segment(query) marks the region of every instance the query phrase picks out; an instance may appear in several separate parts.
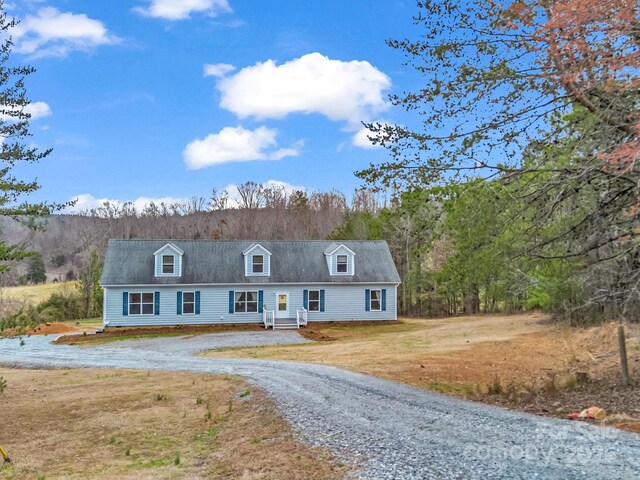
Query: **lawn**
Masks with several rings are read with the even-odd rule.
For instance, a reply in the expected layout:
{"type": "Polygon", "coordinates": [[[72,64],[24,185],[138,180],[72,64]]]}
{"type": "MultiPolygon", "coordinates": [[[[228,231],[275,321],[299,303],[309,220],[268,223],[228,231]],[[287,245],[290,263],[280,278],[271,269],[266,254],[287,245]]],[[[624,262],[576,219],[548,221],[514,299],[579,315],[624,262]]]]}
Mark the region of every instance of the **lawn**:
{"type": "MultiPolygon", "coordinates": [[[[545,316],[533,314],[524,315],[460,317],[444,319],[404,319],[398,323],[382,325],[350,326],[325,326],[318,328],[312,322],[300,332],[311,337],[323,337],[327,340],[310,344],[248,348],[234,348],[211,351],[204,354],[211,357],[242,357],[301,361],[333,365],[422,387],[433,381],[460,383],[466,380],[462,377],[456,380],[426,374],[432,371],[433,359],[454,358],[464,358],[473,346],[490,344],[494,345],[525,335],[550,331],[550,327],[543,323],[545,316]]],[[[484,373],[476,371],[473,377],[473,387],[477,383],[488,383],[494,373],[488,370],[484,373]]],[[[513,358],[514,363],[520,359],[513,358]]]]}
{"type": "Polygon", "coordinates": [[[2,289],[2,293],[7,300],[29,304],[37,304],[47,299],[54,293],[61,293],[67,290],[76,290],[76,282],[71,281],[69,282],[49,283],[37,285],[33,285],[10,287],[6,287],[2,289]]]}
{"type": "Polygon", "coordinates": [[[118,370],[83,369],[65,370],[20,370],[0,368],[0,375],[7,380],[7,388],[0,396],[2,415],[0,442],[14,460],[11,466],[0,467],[0,479],[95,479],[182,479],[205,478],[290,479],[333,479],[342,477],[347,468],[336,464],[326,451],[298,443],[286,422],[277,413],[274,405],[264,393],[233,376],[118,370]]]}

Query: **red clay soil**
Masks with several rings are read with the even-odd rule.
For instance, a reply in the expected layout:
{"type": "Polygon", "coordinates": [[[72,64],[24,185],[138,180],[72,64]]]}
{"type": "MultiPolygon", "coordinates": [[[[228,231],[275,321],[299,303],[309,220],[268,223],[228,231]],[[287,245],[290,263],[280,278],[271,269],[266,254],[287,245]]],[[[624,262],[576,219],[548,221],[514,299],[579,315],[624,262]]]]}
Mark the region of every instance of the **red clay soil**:
{"type": "Polygon", "coordinates": [[[8,337],[12,337],[20,335],[24,335],[28,336],[33,335],[44,335],[66,333],[79,331],[73,327],[63,323],[54,322],[40,325],[32,329],[21,332],[14,329],[9,330],[2,333],[8,337]]]}
{"type": "Polygon", "coordinates": [[[233,331],[256,331],[265,329],[261,324],[227,324],[219,325],[189,325],[146,327],[110,327],[105,329],[104,333],[95,335],[68,335],[59,337],[52,343],[59,344],[73,344],[90,342],[106,338],[129,336],[140,336],[175,335],[187,335],[207,333],[213,333],[233,331]]]}

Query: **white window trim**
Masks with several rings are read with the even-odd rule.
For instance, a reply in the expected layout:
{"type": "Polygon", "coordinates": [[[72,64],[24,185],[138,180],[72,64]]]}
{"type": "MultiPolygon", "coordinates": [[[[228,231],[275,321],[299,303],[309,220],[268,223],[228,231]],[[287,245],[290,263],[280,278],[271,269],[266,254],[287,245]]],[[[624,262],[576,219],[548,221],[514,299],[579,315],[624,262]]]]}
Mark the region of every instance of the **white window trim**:
{"type": "Polygon", "coordinates": [[[321,294],[319,289],[314,289],[316,290],[308,290],[307,309],[310,312],[320,312],[321,310],[321,294]],[[312,310],[311,307],[311,301],[312,303],[311,296],[311,292],[317,292],[318,296],[318,300],[313,300],[314,302],[317,301],[318,309],[316,310],[312,310]]]}
{"type": "Polygon", "coordinates": [[[252,254],[251,257],[251,273],[255,275],[264,275],[265,273],[265,255],[263,254],[252,254]],[[261,257],[262,259],[261,265],[262,267],[262,271],[260,272],[256,272],[254,271],[255,263],[254,258],[257,257],[261,257]]]}
{"type": "Polygon", "coordinates": [[[337,254],[335,258],[336,258],[336,273],[339,274],[348,274],[349,272],[349,259],[347,254],[337,254]],[[344,264],[345,270],[344,272],[340,271],[339,272],[339,267],[344,264]],[[346,262],[342,263],[339,261],[340,257],[344,257],[346,262]]]}
{"type": "Polygon", "coordinates": [[[176,267],[176,259],[175,255],[171,254],[162,254],[161,257],[161,274],[164,275],[175,275],[176,267]],[[165,257],[171,257],[172,261],[171,266],[173,271],[169,272],[165,272],[164,270],[165,264],[165,257]]]}
{"type": "MultiPolygon", "coordinates": [[[[234,290],[234,314],[239,314],[241,315],[246,314],[250,314],[254,315],[263,313],[259,311],[259,290],[234,290]],[[245,295],[245,302],[241,302],[245,304],[245,311],[239,313],[236,309],[236,303],[241,303],[236,300],[237,293],[246,293],[244,294],[252,293],[256,293],[256,302],[257,307],[255,312],[246,311],[246,304],[249,303],[246,299],[248,297],[245,295]]],[[[254,302],[249,302],[252,303],[254,302]]]]}
{"type": "Polygon", "coordinates": [[[374,312],[378,312],[382,311],[382,289],[370,289],[369,308],[370,311],[374,312]],[[378,298],[377,300],[379,303],[380,308],[376,309],[373,308],[373,293],[374,291],[379,292],[378,294],[378,298]]]}
{"type": "Polygon", "coordinates": [[[155,313],[155,292],[129,292],[128,304],[128,308],[127,312],[128,316],[153,316],[155,313]],[[142,302],[143,294],[152,294],[152,303],[151,301],[152,309],[152,313],[148,314],[143,313],[143,305],[148,305],[150,302],[142,302]],[[139,293],[140,297],[140,302],[133,302],[134,305],[140,305],[140,313],[131,313],[131,307],[132,303],[131,300],[131,296],[139,293]]]}
{"type": "Polygon", "coordinates": [[[182,315],[195,315],[196,309],[196,295],[195,291],[183,291],[182,294],[182,315]],[[186,302],[189,303],[193,303],[193,312],[189,313],[184,311],[185,301],[185,293],[189,293],[193,294],[193,302],[186,302]]]}

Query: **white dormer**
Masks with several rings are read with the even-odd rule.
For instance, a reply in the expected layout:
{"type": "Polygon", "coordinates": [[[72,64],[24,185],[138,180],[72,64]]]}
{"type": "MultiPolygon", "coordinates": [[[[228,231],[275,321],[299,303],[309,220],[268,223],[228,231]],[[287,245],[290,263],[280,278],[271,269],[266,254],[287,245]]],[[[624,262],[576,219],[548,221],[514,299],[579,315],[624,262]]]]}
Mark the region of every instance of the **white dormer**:
{"type": "Polygon", "coordinates": [[[271,253],[259,244],[253,244],[243,252],[245,260],[245,276],[270,276],[270,261],[271,253]]]}
{"type": "Polygon", "coordinates": [[[185,252],[172,243],[168,243],[154,253],[155,261],[155,277],[180,277],[182,269],[182,258],[185,252]]]}
{"type": "Polygon", "coordinates": [[[355,267],[355,253],[343,244],[333,243],[324,251],[330,275],[354,275],[355,267]]]}

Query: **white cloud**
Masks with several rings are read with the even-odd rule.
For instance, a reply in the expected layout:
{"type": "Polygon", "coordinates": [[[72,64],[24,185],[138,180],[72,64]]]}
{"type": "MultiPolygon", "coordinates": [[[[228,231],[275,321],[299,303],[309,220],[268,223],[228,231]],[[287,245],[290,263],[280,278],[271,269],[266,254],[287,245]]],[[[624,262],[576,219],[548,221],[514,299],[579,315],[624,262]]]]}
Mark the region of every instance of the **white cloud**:
{"type": "Polygon", "coordinates": [[[223,77],[228,73],[235,70],[237,68],[231,64],[220,63],[216,64],[204,64],[204,76],[223,77]]]}
{"type": "Polygon", "coordinates": [[[285,157],[299,155],[303,143],[299,142],[291,148],[277,149],[277,130],[262,126],[254,130],[249,130],[239,126],[237,127],[226,127],[217,133],[213,133],[202,139],[198,139],[191,142],[186,146],[183,152],[184,161],[189,169],[198,169],[213,165],[235,162],[240,162],[256,160],[279,160],[285,157]]]}
{"type": "Polygon", "coordinates": [[[47,117],[53,115],[50,106],[45,102],[40,101],[36,102],[32,102],[23,110],[27,113],[31,115],[31,120],[35,120],[39,118],[47,117]]]}
{"type": "MultiPolygon", "coordinates": [[[[50,107],[47,103],[42,101],[33,102],[28,105],[23,109],[24,113],[27,113],[31,115],[30,120],[35,120],[41,118],[47,117],[52,115],[52,111],[50,107]]],[[[16,118],[6,114],[0,113],[0,119],[6,121],[11,121],[16,118]]],[[[10,111],[14,110],[7,107],[0,107],[2,109],[10,111]]],[[[14,109],[17,111],[20,109],[14,109]]]]}
{"type": "Polygon", "coordinates": [[[17,53],[29,55],[33,58],[49,56],[64,56],[74,50],[91,51],[97,46],[117,43],[121,40],[110,33],[101,21],[89,18],[86,14],[63,13],[52,7],[44,7],[39,10],[36,15],[28,15],[13,29],[12,34],[15,41],[17,53]]]}
{"type": "MultiPolygon", "coordinates": [[[[292,184],[287,182],[272,179],[260,184],[264,187],[275,187],[283,190],[288,195],[292,194],[295,191],[301,191],[305,192],[307,191],[306,187],[292,184]]],[[[231,183],[224,187],[222,192],[226,192],[228,199],[228,206],[233,208],[238,206],[240,203],[240,195],[238,189],[238,184],[231,183]]]]}
{"type": "Polygon", "coordinates": [[[363,127],[355,133],[352,137],[352,145],[359,148],[368,149],[374,149],[383,148],[379,145],[374,145],[368,137],[375,135],[366,127],[363,127]]]}
{"type": "Polygon", "coordinates": [[[240,118],[247,117],[281,119],[292,113],[302,113],[306,114],[319,113],[334,121],[347,121],[352,127],[390,107],[384,98],[384,92],[392,85],[389,77],[366,61],[351,61],[347,62],[331,59],[319,53],[312,53],[279,65],[271,59],[242,69],[234,75],[223,77],[217,83],[217,87],[221,94],[220,106],[234,113],[240,118]]]}
{"type": "Polygon", "coordinates": [[[134,200],[123,200],[104,198],[96,198],[92,195],[87,193],[79,195],[73,198],[76,204],[66,209],[67,213],[81,213],[93,209],[97,209],[103,207],[107,202],[120,208],[126,203],[131,203],[138,212],[142,210],[151,203],[159,204],[164,203],[167,205],[178,203],[186,203],[189,199],[166,196],[154,198],[148,197],[139,197],[134,200]]]}
{"type": "Polygon", "coordinates": [[[233,11],[227,0],[148,0],[148,7],[135,7],[133,11],[142,15],[156,18],[160,18],[168,20],[182,20],[189,19],[192,13],[204,13],[214,17],[224,13],[229,13],[233,11]]]}

